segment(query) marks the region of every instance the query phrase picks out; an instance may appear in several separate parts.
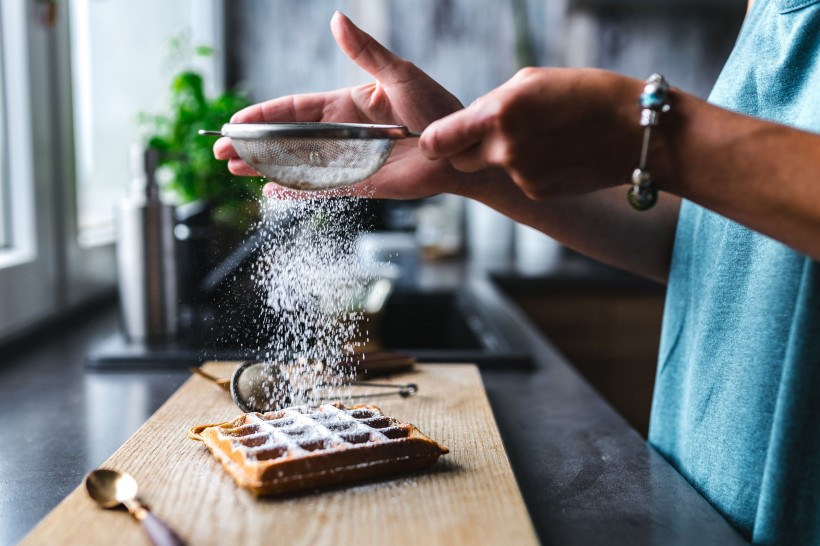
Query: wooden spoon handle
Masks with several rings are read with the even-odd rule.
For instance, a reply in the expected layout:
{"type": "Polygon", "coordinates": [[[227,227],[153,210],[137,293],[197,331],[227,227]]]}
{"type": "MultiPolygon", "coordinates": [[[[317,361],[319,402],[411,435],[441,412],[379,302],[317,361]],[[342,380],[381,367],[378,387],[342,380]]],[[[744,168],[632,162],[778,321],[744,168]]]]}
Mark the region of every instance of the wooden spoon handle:
{"type": "Polygon", "coordinates": [[[156,546],[185,546],[185,542],[165,523],[146,509],[138,518],[152,542],[156,546]]]}

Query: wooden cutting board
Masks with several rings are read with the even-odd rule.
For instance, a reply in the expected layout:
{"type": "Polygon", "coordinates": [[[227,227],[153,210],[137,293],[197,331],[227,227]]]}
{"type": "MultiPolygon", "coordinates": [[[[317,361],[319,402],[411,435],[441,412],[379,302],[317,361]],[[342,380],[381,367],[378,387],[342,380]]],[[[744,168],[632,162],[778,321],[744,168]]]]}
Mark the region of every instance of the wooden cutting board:
{"type": "MultiPolygon", "coordinates": [[[[415,425],[424,433],[451,449],[431,468],[421,472],[305,494],[259,500],[237,486],[203,444],[186,438],[190,426],[229,420],[240,414],[229,394],[200,377],[191,377],[102,467],[126,470],[140,482],[140,498],[190,545],[319,545],[486,544],[515,545],[538,544],[532,526],[510,467],[476,367],[472,365],[418,365],[415,371],[390,378],[392,382],[416,382],[420,392],[413,398],[386,397],[373,400],[385,414],[415,425]]],[[[22,545],[150,545],[141,527],[124,511],[98,509],[80,485],[23,540],[22,545]]],[[[234,363],[209,363],[205,369],[216,376],[229,377],[234,363]]]]}

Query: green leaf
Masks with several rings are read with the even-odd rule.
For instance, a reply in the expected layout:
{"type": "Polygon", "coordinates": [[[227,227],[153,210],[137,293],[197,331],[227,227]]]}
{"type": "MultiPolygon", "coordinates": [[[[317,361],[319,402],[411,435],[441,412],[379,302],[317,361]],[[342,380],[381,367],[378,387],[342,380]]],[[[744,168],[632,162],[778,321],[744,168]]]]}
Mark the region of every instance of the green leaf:
{"type": "MultiPolygon", "coordinates": [[[[197,135],[199,129],[217,129],[229,120],[232,114],[250,104],[245,94],[237,90],[230,90],[211,98],[206,96],[203,75],[190,70],[183,70],[173,76],[169,90],[168,111],[164,113],[141,113],[138,122],[145,135],[147,145],[160,150],[160,164],[173,174],[165,189],[171,191],[181,203],[205,199],[222,212],[219,217],[231,222],[248,222],[247,210],[255,210],[255,199],[259,193],[260,183],[257,179],[237,178],[230,174],[224,161],[214,159],[212,149],[214,139],[197,135]]],[[[197,48],[197,53],[212,54],[211,48],[197,48]]]]}
{"type": "Polygon", "coordinates": [[[209,46],[202,45],[195,47],[195,53],[197,56],[206,57],[213,56],[215,52],[214,48],[209,46]]]}

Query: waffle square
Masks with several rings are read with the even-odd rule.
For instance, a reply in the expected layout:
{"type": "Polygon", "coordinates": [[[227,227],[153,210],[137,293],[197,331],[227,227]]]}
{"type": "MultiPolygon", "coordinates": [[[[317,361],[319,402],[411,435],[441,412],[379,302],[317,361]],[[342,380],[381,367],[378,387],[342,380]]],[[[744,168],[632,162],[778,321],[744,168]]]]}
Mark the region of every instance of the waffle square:
{"type": "Polygon", "coordinates": [[[203,442],[220,461],[238,485],[258,495],[270,495],[357,481],[415,470],[435,463],[439,456],[448,453],[447,449],[423,434],[413,425],[385,416],[378,407],[361,405],[349,407],[336,403],[314,408],[303,406],[265,413],[246,413],[229,422],[192,427],[188,434],[190,438],[203,442]]]}

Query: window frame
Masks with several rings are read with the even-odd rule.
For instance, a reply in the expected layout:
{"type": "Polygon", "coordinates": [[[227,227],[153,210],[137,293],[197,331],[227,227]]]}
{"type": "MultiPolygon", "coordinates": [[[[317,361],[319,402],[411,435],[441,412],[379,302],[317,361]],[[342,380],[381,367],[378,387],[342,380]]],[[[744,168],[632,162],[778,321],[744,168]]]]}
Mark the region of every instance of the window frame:
{"type": "Polygon", "coordinates": [[[49,99],[51,79],[47,65],[52,44],[48,33],[37,25],[30,3],[23,0],[3,0],[0,6],[0,22],[3,26],[3,60],[6,73],[5,83],[8,136],[8,209],[12,244],[0,252],[0,334],[4,336],[21,331],[56,312],[59,308],[55,214],[55,199],[49,196],[53,183],[54,164],[48,126],[52,106],[49,99]]]}
{"type": "MultiPolygon", "coordinates": [[[[10,211],[8,207],[10,176],[8,165],[9,154],[8,149],[8,141],[9,127],[7,123],[7,109],[5,86],[6,77],[5,70],[5,62],[2,55],[0,55],[0,252],[11,247],[13,242],[11,238],[10,221],[10,211]]],[[[0,11],[0,44],[2,44],[4,34],[2,22],[2,15],[0,11]]]]}
{"type": "MultiPolygon", "coordinates": [[[[60,4],[61,11],[54,29],[54,36],[57,47],[54,53],[55,65],[54,72],[59,133],[58,138],[59,148],[54,152],[60,163],[60,174],[58,182],[61,191],[59,216],[63,227],[58,243],[62,267],[61,296],[65,306],[77,305],[94,298],[98,298],[115,292],[117,279],[115,251],[115,241],[110,239],[94,245],[84,245],[79,242],[78,175],[76,156],[74,94],[72,72],[71,10],[68,4],[73,0],[66,0],[60,4]]],[[[124,188],[127,181],[121,181],[124,188]]]]}

